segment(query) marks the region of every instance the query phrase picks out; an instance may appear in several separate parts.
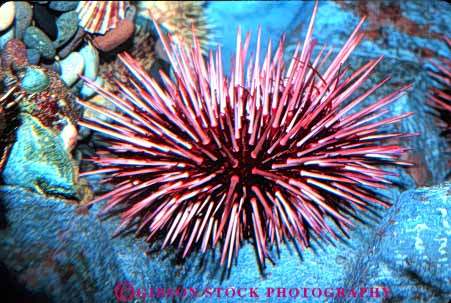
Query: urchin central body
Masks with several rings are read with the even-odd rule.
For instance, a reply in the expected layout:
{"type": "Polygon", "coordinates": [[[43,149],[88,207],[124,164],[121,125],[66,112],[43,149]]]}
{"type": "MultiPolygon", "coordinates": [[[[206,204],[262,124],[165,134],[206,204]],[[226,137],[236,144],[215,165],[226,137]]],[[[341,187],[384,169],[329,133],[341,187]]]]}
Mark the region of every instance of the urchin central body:
{"type": "Polygon", "coordinates": [[[314,42],[311,38],[316,5],[303,46],[299,44],[288,67],[283,63],[283,38],[273,56],[270,43],[261,65],[260,60],[260,32],[254,57],[247,58],[250,35],[243,41],[238,30],[236,55],[230,78],[223,75],[221,49],[211,53],[206,61],[196,37],[192,47],[178,46],[166,39],[157,26],[163,45],[174,72],[174,81],[162,73],[163,88],[153,79],[126,53],[118,56],[133,76],[128,86],[118,82],[120,94],[115,96],[88,79],[86,83],[116,107],[115,111],[80,101],[85,106],[110,118],[112,122],[97,120],[84,121],[79,124],[104,134],[111,146],[92,159],[100,168],[83,174],[107,174],[116,188],[92,201],[107,200],[104,212],[120,205],[125,208],[119,229],[138,223],[138,232],[146,233],[148,242],[163,237],[163,246],[176,243],[185,256],[196,247],[204,252],[210,247],[221,246],[221,265],[226,261],[229,268],[244,241],[251,241],[257,253],[259,264],[264,266],[270,248],[285,241],[295,241],[303,247],[308,246],[311,238],[331,240],[325,233],[337,237],[326,216],[344,233],[352,223],[349,218],[373,204],[389,205],[374,196],[368,188],[385,188],[390,182],[385,177],[395,175],[379,168],[380,164],[389,165],[410,165],[398,159],[408,149],[395,145],[380,146],[377,142],[408,136],[400,133],[380,133],[379,127],[400,121],[412,113],[383,118],[389,111],[386,106],[401,96],[409,85],[382,98],[370,105],[358,107],[366,97],[387,82],[388,77],[354,99],[349,98],[369,76],[382,58],[371,60],[351,75],[343,64],[363,37],[358,31],[361,21],[330,65],[324,66],[332,52],[321,50],[316,58],[312,57],[314,42]]]}

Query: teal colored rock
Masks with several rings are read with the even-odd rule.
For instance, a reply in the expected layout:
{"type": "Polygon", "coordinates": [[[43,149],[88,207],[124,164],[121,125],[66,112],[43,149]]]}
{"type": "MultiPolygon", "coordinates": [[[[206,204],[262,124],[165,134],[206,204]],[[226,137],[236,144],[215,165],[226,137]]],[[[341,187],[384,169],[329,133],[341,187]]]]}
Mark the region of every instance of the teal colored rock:
{"type": "Polygon", "coordinates": [[[38,65],[40,58],[40,52],[38,50],[31,48],[33,49],[27,49],[27,57],[30,64],[31,65],[38,65]]]}
{"type": "Polygon", "coordinates": [[[20,39],[22,39],[23,36],[25,31],[31,24],[31,23],[33,16],[32,7],[28,2],[24,1],[18,1],[14,4],[16,5],[15,20],[15,38],[20,39]]]}
{"type": "MultiPolygon", "coordinates": [[[[83,86],[80,92],[80,97],[84,99],[90,98],[90,97],[94,95],[95,91],[86,85],[83,85],[83,86]]],[[[105,83],[104,79],[99,76],[99,77],[96,78],[95,83],[102,87],[103,87],[105,83]]]]}
{"type": "Polygon", "coordinates": [[[0,37],[0,50],[2,50],[5,44],[9,41],[14,38],[14,27],[11,27],[10,29],[2,33],[0,37]]]}
{"type": "Polygon", "coordinates": [[[80,50],[79,52],[83,58],[84,62],[84,66],[83,75],[88,78],[92,80],[94,80],[97,78],[99,66],[99,55],[97,49],[95,48],[89,43],[80,50]]]}
{"type": "Polygon", "coordinates": [[[77,7],[78,3],[78,1],[51,1],[49,5],[49,8],[56,11],[65,12],[73,10],[77,7]]]}
{"type": "Polygon", "coordinates": [[[84,85],[84,81],[82,79],[78,79],[70,88],[71,93],[78,96],[80,92],[84,85]]]}
{"type": "Polygon", "coordinates": [[[48,59],[52,59],[55,55],[55,48],[52,42],[48,36],[38,28],[33,26],[29,26],[26,30],[24,34],[23,41],[28,48],[34,48],[38,50],[44,58],[48,59]]]}
{"type": "Polygon", "coordinates": [[[78,13],[74,11],[69,11],[71,12],[64,13],[57,19],[56,23],[58,31],[58,35],[57,39],[52,44],[57,48],[63,45],[69,41],[73,37],[76,32],[78,28],[78,24],[79,20],[78,17],[78,13]]]}
{"type": "Polygon", "coordinates": [[[3,173],[3,180],[5,184],[24,187],[47,196],[63,196],[69,198],[77,198],[75,179],[75,174],[70,154],[64,148],[62,140],[51,131],[43,126],[39,121],[30,115],[26,114],[21,114],[22,123],[17,132],[17,140],[13,147],[3,173]]]}
{"type": "Polygon", "coordinates": [[[59,62],[61,79],[67,86],[71,86],[79,79],[79,75],[83,73],[84,67],[84,61],[82,57],[79,52],[72,52],[69,56],[59,62]]]}
{"type": "Polygon", "coordinates": [[[44,90],[48,87],[50,83],[50,79],[48,75],[43,71],[36,68],[30,67],[25,70],[24,75],[20,82],[21,88],[30,93],[38,93],[44,90]]]}

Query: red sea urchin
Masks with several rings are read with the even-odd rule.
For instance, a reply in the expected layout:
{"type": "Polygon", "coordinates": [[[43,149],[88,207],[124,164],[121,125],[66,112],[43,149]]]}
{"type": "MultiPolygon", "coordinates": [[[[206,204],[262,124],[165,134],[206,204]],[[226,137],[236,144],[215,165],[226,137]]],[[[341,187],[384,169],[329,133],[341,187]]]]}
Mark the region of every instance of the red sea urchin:
{"type": "Polygon", "coordinates": [[[260,31],[254,59],[246,59],[250,35],[242,42],[239,29],[234,67],[229,78],[223,76],[221,48],[204,60],[198,39],[193,35],[193,48],[175,44],[158,30],[174,72],[175,81],[162,74],[164,86],[160,87],[127,53],[119,56],[134,78],[129,86],[119,83],[120,94],[115,96],[87,79],[88,84],[118,109],[119,113],[81,101],[83,105],[108,117],[112,122],[94,119],[79,123],[108,137],[109,147],[91,160],[101,168],[83,174],[106,174],[108,181],[116,185],[115,189],[95,199],[91,203],[107,199],[103,213],[119,205],[125,207],[118,231],[138,222],[138,232],[146,232],[148,242],[163,236],[163,246],[176,243],[185,257],[196,245],[202,252],[221,243],[221,264],[229,266],[245,240],[252,240],[261,266],[269,256],[268,249],[286,240],[295,241],[307,248],[312,237],[329,240],[328,233],[336,237],[334,230],[326,221],[327,216],[344,232],[352,224],[348,214],[367,209],[370,204],[389,205],[374,196],[368,188],[385,188],[390,182],[385,177],[393,174],[378,168],[378,164],[409,165],[398,159],[407,149],[396,145],[379,146],[378,141],[409,136],[405,134],[379,132],[381,126],[399,121],[412,113],[381,119],[389,111],[385,106],[397,99],[410,85],[404,87],[370,105],[351,112],[370,94],[387,82],[388,77],[350,102],[349,97],[364,83],[381,59],[371,60],[347,78],[342,65],[363,37],[359,30],[363,19],[322,75],[318,74],[331,54],[322,55],[324,48],[315,59],[311,58],[315,42],[311,37],[316,9],[316,3],[303,46],[299,44],[287,70],[283,61],[283,38],[272,57],[270,42],[262,65],[260,65],[260,31]]]}

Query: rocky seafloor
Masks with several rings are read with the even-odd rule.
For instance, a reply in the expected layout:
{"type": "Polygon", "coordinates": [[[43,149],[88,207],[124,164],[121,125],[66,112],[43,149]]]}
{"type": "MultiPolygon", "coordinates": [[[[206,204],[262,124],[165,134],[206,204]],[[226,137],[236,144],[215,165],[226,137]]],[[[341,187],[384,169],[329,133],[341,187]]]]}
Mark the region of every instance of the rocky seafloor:
{"type": "MultiPolygon", "coordinates": [[[[451,58],[451,51],[441,36],[451,36],[451,5],[445,1],[320,1],[313,34],[319,45],[326,44],[339,48],[363,15],[368,16],[363,29],[367,36],[347,62],[356,67],[383,54],[383,59],[366,85],[370,87],[388,75],[392,76],[391,81],[365,102],[369,103],[409,82],[413,84],[407,95],[389,106],[392,115],[412,111],[414,116],[404,119],[396,130],[421,134],[404,140],[403,144],[412,148],[407,160],[416,163],[414,168],[396,170],[400,175],[395,186],[380,192],[393,205],[390,209],[364,214],[351,230],[349,239],[339,239],[334,246],[317,243],[299,254],[293,244],[282,245],[278,253],[274,251],[274,263],[261,270],[251,243],[244,244],[230,271],[218,266],[219,252],[191,255],[185,260],[178,259],[171,249],[161,250],[156,245],[150,246],[130,233],[111,238],[118,223],[117,217],[97,218],[101,205],[96,204],[86,212],[77,207],[77,201],[90,198],[96,190],[97,180],[80,181],[77,176],[83,148],[91,138],[83,129],[72,130],[80,116],[88,115],[75,105],[75,97],[93,101],[97,96],[79,78],[80,74],[103,85],[108,79],[112,68],[100,65],[116,55],[109,48],[127,48],[117,41],[96,40],[95,34],[88,39],[77,24],[76,6],[66,1],[20,1],[13,8],[0,6],[0,48],[2,52],[2,89],[6,90],[16,83],[21,83],[13,93],[30,103],[20,104],[19,124],[2,160],[2,183],[0,188],[0,273],[3,277],[0,289],[2,302],[118,302],[114,288],[124,280],[138,288],[258,288],[259,298],[220,297],[144,298],[136,294],[130,302],[313,302],[448,302],[451,298],[451,193],[449,144],[436,124],[434,112],[426,103],[429,87],[438,85],[429,72],[435,68],[430,64],[439,58],[451,58]],[[390,293],[375,298],[354,296],[315,297],[265,296],[266,289],[296,289],[306,288],[335,289],[388,288],[390,293]],[[56,91],[65,98],[55,99],[51,93],[56,91]]],[[[229,72],[228,58],[235,52],[236,30],[238,25],[254,34],[249,48],[255,48],[256,28],[262,26],[262,42],[270,38],[275,42],[286,32],[287,58],[297,42],[304,37],[314,2],[210,2],[202,6],[206,19],[213,27],[212,44],[222,44],[225,70],[229,72]]],[[[126,20],[135,22],[135,39],[139,21],[133,12],[128,12],[126,20]]],[[[153,62],[165,62],[154,58],[158,51],[149,51],[149,72],[153,62]]],[[[158,44],[155,37],[147,41],[151,47],[158,44]]],[[[130,34],[124,25],[122,33],[113,37],[130,34]]]]}

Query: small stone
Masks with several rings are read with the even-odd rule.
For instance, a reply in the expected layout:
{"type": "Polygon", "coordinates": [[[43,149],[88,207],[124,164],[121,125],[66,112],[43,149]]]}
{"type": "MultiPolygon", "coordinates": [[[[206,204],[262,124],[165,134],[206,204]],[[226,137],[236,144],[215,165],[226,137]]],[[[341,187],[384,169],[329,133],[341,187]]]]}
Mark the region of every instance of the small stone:
{"type": "MultiPolygon", "coordinates": [[[[92,97],[95,93],[95,91],[91,88],[84,84],[79,94],[82,99],[86,99],[92,97]]],[[[99,77],[96,78],[95,83],[100,86],[103,87],[105,83],[104,79],[99,76],[99,77]]]]}
{"type": "Polygon", "coordinates": [[[10,1],[5,3],[0,6],[0,31],[3,31],[10,27],[13,22],[15,15],[15,5],[14,1],[10,1]]]}
{"type": "Polygon", "coordinates": [[[2,50],[5,44],[9,41],[14,38],[14,27],[11,28],[0,36],[0,50],[2,50]]]}
{"type": "Polygon", "coordinates": [[[74,11],[69,11],[71,12],[64,13],[57,19],[56,23],[58,30],[58,38],[52,44],[57,48],[67,43],[74,35],[78,29],[78,13],[74,11]]]}
{"type": "Polygon", "coordinates": [[[136,6],[132,5],[128,5],[126,10],[125,17],[127,19],[133,21],[135,20],[136,13],[137,11],[136,6]]]}
{"type": "Polygon", "coordinates": [[[55,49],[51,41],[48,36],[37,27],[32,26],[27,28],[24,35],[23,40],[25,44],[28,48],[34,48],[38,50],[44,58],[48,59],[52,59],[55,55],[55,49]]]}
{"type": "Polygon", "coordinates": [[[79,78],[70,88],[70,90],[73,95],[79,95],[82,88],[84,84],[84,83],[83,79],[79,78]]]}
{"type": "Polygon", "coordinates": [[[28,2],[22,1],[17,1],[15,5],[16,5],[15,22],[15,37],[18,39],[22,39],[23,36],[25,31],[31,24],[32,19],[33,15],[33,11],[32,7],[28,2]]]}
{"type": "Polygon", "coordinates": [[[82,74],[84,67],[84,62],[83,58],[81,54],[77,52],[73,52],[67,57],[59,62],[60,68],[60,78],[67,86],[71,86],[79,79],[79,75],[82,74]]]}
{"type": "Polygon", "coordinates": [[[86,32],[80,27],[78,27],[78,29],[74,37],[65,45],[59,50],[58,55],[61,59],[63,59],[69,55],[83,40],[83,38],[86,34],[86,32]]]}
{"type": "Polygon", "coordinates": [[[56,18],[53,14],[49,12],[47,7],[42,5],[37,5],[37,4],[33,6],[33,13],[35,24],[38,27],[52,40],[55,40],[57,37],[57,31],[56,18]]]}
{"type": "Polygon", "coordinates": [[[85,46],[79,51],[82,56],[84,60],[84,68],[83,75],[88,78],[92,80],[94,80],[97,78],[99,66],[99,56],[97,48],[96,50],[90,43],[85,46]]]}
{"type": "Polygon", "coordinates": [[[108,31],[103,35],[96,36],[93,41],[94,46],[101,51],[108,52],[114,49],[129,39],[132,35],[134,31],[134,26],[133,22],[127,19],[123,19],[118,23],[117,27],[108,31]]]}
{"type": "Polygon", "coordinates": [[[59,136],[62,140],[65,148],[68,152],[72,151],[75,146],[76,146],[78,134],[77,128],[70,122],[68,122],[63,128],[59,135],[59,136]]]}
{"type": "Polygon", "coordinates": [[[53,10],[61,12],[65,12],[73,10],[77,7],[78,3],[78,1],[51,1],[49,5],[49,8],[53,10]]]}
{"type": "MultiPolygon", "coordinates": [[[[92,119],[97,119],[108,122],[112,120],[108,117],[96,111],[92,110],[88,108],[84,108],[83,114],[83,118],[87,120],[92,119]]],[[[104,99],[101,95],[97,94],[98,95],[95,95],[87,101],[91,104],[97,105],[114,111],[114,105],[104,99]]]]}
{"type": "Polygon", "coordinates": [[[40,60],[40,52],[38,50],[31,48],[33,49],[27,49],[27,54],[28,60],[31,66],[32,65],[38,65],[38,64],[40,60]]]}
{"type": "Polygon", "coordinates": [[[25,70],[25,74],[21,79],[20,84],[21,88],[30,93],[38,93],[48,88],[50,83],[50,79],[48,75],[40,69],[30,67],[25,70]]]}
{"type": "Polygon", "coordinates": [[[164,87],[164,83],[162,79],[160,74],[160,70],[164,72],[166,75],[170,75],[170,64],[166,61],[162,59],[159,58],[155,60],[148,72],[149,75],[154,79],[155,79],[160,86],[164,87]]]}
{"type": "Polygon", "coordinates": [[[25,44],[21,41],[17,39],[10,39],[5,45],[2,51],[1,58],[2,56],[2,66],[5,68],[13,67],[22,66],[29,64],[27,54],[26,48],[25,44]]]}

